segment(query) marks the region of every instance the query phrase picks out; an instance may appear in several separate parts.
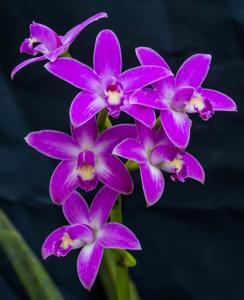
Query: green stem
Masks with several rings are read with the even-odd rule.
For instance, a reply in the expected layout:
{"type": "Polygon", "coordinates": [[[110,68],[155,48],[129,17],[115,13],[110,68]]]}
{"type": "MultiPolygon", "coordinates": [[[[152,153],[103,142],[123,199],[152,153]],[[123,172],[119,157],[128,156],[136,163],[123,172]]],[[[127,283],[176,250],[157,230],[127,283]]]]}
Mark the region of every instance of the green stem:
{"type": "Polygon", "coordinates": [[[70,51],[67,51],[60,56],[61,57],[70,57],[71,58],[72,57],[70,53],[68,52],[70,51]]]}
{"type": "Polygon", "coordinates": [[[101,282],[104,288],[108,300],[116,300],[117,298],[116,277],[116,261],[114,253],[109,249],[105,249],[103,256],[101,265],[99,270],[99,274],[101,282]]]}
{"type": "Polygon", "coordinates": [[[131,172],[131,171],[135,171],[135,170],[139,169],[139,166],[137,162],[130,160],[128,160],[125,165],[127,169],[131,172]]]}
{"type": "Polygon", "coordinates": [[[121,195],[119,195],[115,204],[112,209],[111,213],[110,214],[110,221],[114,222],[121,223],[123,222],[122,213],[122,206],[121,195]]]}
{"type": "Polygon", "coordinates": [[[23,238],[5,214],[0,208],[0,247],[8,258],[12,266],[20,280],[26,289],[26,290],[31,300],[65,300],[62,296],[38,259],[26,243],[23,238]]]}
{"type": "MultiPolygon", "coordinates": [[[[128,268],[123,262],[124,262],[123,256],[121,256],[121,251],[117,258],[116,278],[116,282],[117,290],[118,300],[130,300],[130,289],[129,285],[128,268]]],[[[121,195],[119,195],[115,204],[110,214],[110,220],[113,222],[123,223],[122,212],[122,206],[121,195]]]]}
{"type": "Polygon", "coordinates": [[[107,117],[105,123],[105,127],[108,128],[112,127],[112,124],[108,116],[107,117]]]}
{"type": "Polygon", "coordinates": [[[156,125],[155,123],[156,128],[159,128],[161,124],[161,121],[159,115],[156,120],[156,125]]]}
{"type": "Polygon", "coordinates": [[[99,113],[97,119],[98,129],[99,127],[99,132],[102,132],[104,130],[106,121],[107,119],[107,111],[108,110],[104,109],[100,112],[99,113]]]}
{"type": "MultiPolygon", "coordinates": [[[[134,284],[129,277],[128,272],[128,268],[136,266],[136,261],[134,257],[128,252],[124,250],[118,249],[113,249],[111,250],[105,249],[102,261],[99,272],[100,279],[106,293],[108,300],[140,300],[138,293],[134,284]]],[[[123,223],[121,196],[119,195],[117,200],[110,214],[110,221],[114,222],[123,223]]],[[[107,110],[103,109],[98,115],[97,121],[99,130],[100,133],[106,128],[110,128],[112,125],[107,115],[107,110]]],[[[138,164],[134,162],[128,161],[126,166],[129,171],[138,169],[138,164]]]]}

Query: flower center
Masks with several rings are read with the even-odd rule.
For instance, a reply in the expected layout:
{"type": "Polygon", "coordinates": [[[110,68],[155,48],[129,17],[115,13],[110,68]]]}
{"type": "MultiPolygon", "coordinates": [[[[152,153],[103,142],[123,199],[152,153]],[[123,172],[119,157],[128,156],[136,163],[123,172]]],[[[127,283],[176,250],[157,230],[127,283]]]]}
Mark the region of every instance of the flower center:
{"type": "Polygon", "coordinates": [[[204,109],[205,106],[202,98],[200,95],[199,95],[192,97],[189,103],[189,104],[193,109],[194,107],[194,110],[200,111],[204,109]]]}
{"type": "Polygon", "coordinates": [[[96,158],[93,152],[89,150],[83,150],[79,155],[78,157],[77,168],[79,179],[79,187],[87,191],[91,190],[95,188],[97,184],[96,167],[96,158]]]}
{"type": "Polygon", "coordinates": [[[71,239],[67,232],[65,233],[64,234],[61,240],[61,244],[60,247],[65,250],[66,250],[73,244],[74,240],[71,239]]]}
{"type": "Polygon", "coordinates": [[[113,81],[113,82],[108,84],[105,91],[105,100],[107,103],[108,112],[109,116],[116,118],[118,118],[120,113],[120,108],[122,104],[123,106],[123,89],[121,84],[117,82],[113,81]]]}
{"type": "Polygon", "coordinates": [[[79,173],[80,175],[83,180],[90,180],[94,177],[95,169],[92,165],[86,164],[85,164],[79,168],[79,173]]]}
{"type": "Polygon", "coordinates": [[[183,167],[184,163],[182,159],[178,157],[175,158],[171,161],[166,161],[162,163],[161,164],[160,166],[164,171],[172,173],[177,173],[181,171],[183,167]]]}

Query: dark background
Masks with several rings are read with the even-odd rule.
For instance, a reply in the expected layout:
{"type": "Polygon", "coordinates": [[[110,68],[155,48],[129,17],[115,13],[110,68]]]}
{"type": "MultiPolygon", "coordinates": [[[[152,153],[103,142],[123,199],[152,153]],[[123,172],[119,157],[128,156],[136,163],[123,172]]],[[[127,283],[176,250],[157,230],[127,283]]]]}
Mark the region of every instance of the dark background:
{"type": "MultiPolygon", "coordinates": [[[[78,90],[47,73],[41,63],[33,64],[18,74],[13,82],[9,79],[10,70],[25,57],[18,54],[18,48],[22,40],[28,36],[28,25],[33,20],[46,24],[61,34],[88,17],[100,11],[107,11],[110,18],[93,24],[84,31],[70,49],[73,56],[91,65],[93,48],[96,35],[102,28],[109,28],[115,31],[121,41],[125,68],[138,65],[133,48],[140,46],[150,46],[163,55],[175,72],[185,58],[197,52],[213,54],[212,67],[204,86],[223,91],[237,101],[239,113],[218,113],[207,123],[195,117],[189,149],[202,163],[206,171],[206,182],[205,187],[190,180],[183,184],[171,182],[167,176],[165,192],[161,200],[153,208],[147,209],[140,185],[139,173],[134,174],[135,193],[124,200],[125,224],[135,231],[141,242],[144,251],[135,254],[139,263],[131,273],[143,300],[219,300],[244,300],[244,202],[243,191],[244,143],[243,138],[244,122],[243,80],[244,68],[244,2],[240,0],[208,0],[204,1],[188,0],[184,1],[136,0],[111,1],[99,0],[52,0],[33,1],[1,0],[0,7],[0,204],[23,235],[31,247],[39,257],[42,243],[47,234],[65,222],[59,208],[51,203],[48,193],[49,179],[56,163],[27,147],[22,138],[31,131],[49,128],[69,132],[68,107],[78,90]]],[[[105,299],[98,279],[91,293],[85,291],[80,284],[76,272],[77,251],[64,258],[50,258],[44,264],[67,300],[105,299]]],[[[11,300],[28,299],[4,255],[0,252],[0,298],[11,300]]]]}

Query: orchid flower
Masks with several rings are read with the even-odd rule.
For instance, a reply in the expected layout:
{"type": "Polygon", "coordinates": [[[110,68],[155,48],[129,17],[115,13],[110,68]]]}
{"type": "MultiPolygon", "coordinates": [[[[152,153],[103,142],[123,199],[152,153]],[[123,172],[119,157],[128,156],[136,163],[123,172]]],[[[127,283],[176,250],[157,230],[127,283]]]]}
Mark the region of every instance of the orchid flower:
{"type": "Polygon", "coordinates": [[[40,54],[40,56],[25,60],[14,68],[11,74],[12,80],[16,73],[26,66],[32,63],[45,60],[55,61],[58,57],[66,53],[73,42],[84,28],[95,21],[107,17],[107,13],[98,13],[90,18],[74,27],[70,30],[63,36],[60,36],[50,28],[47,26],[39,23],[33,22],[30,26],[30,37],[25,39],[22,43],[20,47],[20,53],[26,53],[33,56],[40,54]]]}
{"type": "MultiPolygon", "coordinates": [[[[192,123],[187,114],[188,113],[198,113],[203,120],[208,120],[214,113],[214,111],[236,111],[236,104],[231,98],[224,94],[214,90],[202,88],[201,86],[209,70],[211,56],[206,54],[196,54],[186,60],[179,69],[175,77],[171,75],[153,84],[154,90],[148,88],[138,91],[131,96],[131,103],[148,107],[160,110],[160,117],[162,125],[169,139],[179,148],[186,148],[190,137],[190,129],[192,123]]],[[[142,65],[156,65],[170,70],[169,66],[160,55],[150,48],[141,47],[136,49],[136,53],[139,60],[142,65]]]]}
{"type": "Polygon", "coordinates": [[[55,170],[51,178],[50,185],[50,194],[53,201],[57,204],[62,204],[65,199],[70,196],[73,191],[78,187],[87,191],[94,189],[99,181],[119,192],[125,194],[130,194],[133,190],[133,183],[130,175],[128,171],[120,160],[112,155],[112,150],[119,142],[127,137],[136,137],[136,131],[135,125],[123,124],[114,126],[98,134],[97,128],[96,119],[92,118],[87,123],[80,127],[76,128],[72,128],[72,137],[66,134],[58,131],[50,130],[43,130],[30,133],[25,139],[28,144],[35,149],[45,155],[52,158],[62,160],[55,170]]]}
{"type": "Polygon", "coordinates": [[[137,120],[150,127],[154,126],[155,122],[155,114],[153,109],[135,105],[130,103],[130,97],[131,93],[167,76],[171,74],[168,69],[157,66],[141,66],[129,69],[121,74],[122,62],[120,45],[116,35],[111,30],[103,30],[97,35],[94,53],[94,70],[82,63],[72,58],[59,58],[54,62],[45,64],[47,70],[58,77],[83,90],[73,100],[70,110],[70,114],[71,122],[75,127],[83,124],[104,108],[107,108],[110,117],[118,118],[121,111],[125,112],[137,120]]]}
{"type": "Polygon", "coordinates": [[[127,138],[116,146],[113,151],[113,154],[138,162],[139,165],[143,189],[148,207],[154,204],[161,198],[164,188],[164,178],[161,171],[169,172],[173,181],[179,181],[184,182],[187,177],[192,178],[203,183],[205,178],[204,171],[199,162],[190,154],[178,148],[169,140],[162,127],[157,130],[155,128],[150,129],[138,122],[137,125],[138,139],[132,138],[127,138]]]}
{"type": "Polygon", "coordinates": [[[59,256],[66,256],[72,250],[82,247],[77,262],[77,269],[79,278],[83,286],[87,289],[91,288],[97,275],[103,254],[104,249],[118,249],[141,250],[140,243],[132,231],[125,226],[115,222],[106,223],[112,208],[116,200],[118,193],[105,186],[96,194],[96,195],[91,205],[90,210],[85,200],[79,193],[75,192],[66,200],[63,206],[63,212],[66,219],[70,225],[63,226],[52,232],[46,239],[42,248],[42,254],[44,259],[51,255],[59,256]]]}

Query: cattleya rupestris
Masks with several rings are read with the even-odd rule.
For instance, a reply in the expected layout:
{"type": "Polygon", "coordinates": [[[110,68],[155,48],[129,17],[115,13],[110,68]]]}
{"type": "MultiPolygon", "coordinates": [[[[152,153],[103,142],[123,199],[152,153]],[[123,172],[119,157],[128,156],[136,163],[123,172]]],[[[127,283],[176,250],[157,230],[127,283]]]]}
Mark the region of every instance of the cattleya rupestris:
{"type": "MultiPolygon", "coordinates": [[[[66,81],[81,90],[73,100],[70,109],[71,135],[53,130],[44,130],[33,132],[27,135],[26,142],[33,148],[47,156],[61,161],[54,171],[50,181],[50,195],[54,203],[62,205],[64,215],[69,224],[59,228],[50,234],[43,244],[42,252],[44,259],[51,255],[64,256],[74,249],[81,248],[77,264],[78,274],[83,287],[91,289],[99,269],[104,250],[108,248],[140,250],[141,246],[135,235],[122,224],[122,218],[120,194],[129,194],[133,192],[133,182],[129,172],[139,168],[144,193],[148,207],[154,204],[161,198],[165,184],[163,172],[170,173],[171,180],[184,182],[187,177],[203,183],[206,175],[199,161],[186,150],[190,137],[191,121],[187,113],[198,113],[202,119],[207,120],[213,115],[214,111],[236,111],[236,104],[231,98],[220,92],[202,87],[203,82],[209,70],[211,56],[206,54],[195,54],[185,61],[174,76],[168,65],[160,55],[150,48],[140,47],[135,50],[141,65],[122,72],[122,58],[120,44],[115,33],[107,29],[102,31],[97,35],[93,58],[93,68],[71,57],[68,51],[70,45],[83,29],[95,20],[107,17],[106,13],[100,13],[88,19],[61,37],[45,25],[34,23],[30,26],[30,37],[23,42],[20,51],[32,55],[41,55],[22,62],[12,72],[12,77],[18,71],[29,64],[37,61],[48,60],[45,67],[50,73],[66,81]],[[80,187],[85,193],[97,188],[98,183],[104,185],[97,193],[89,209],[84,197],[76,191],[80,187]],[[119,118],[122,111],[131,116],[136,124],[123,124],[112,126],[110,118],[119,118]],[[156,109],[161,115],[156,123],[156,109]],[[130,160],[125,164],[119,158],[130,160]],[[109,217],[112,222],[107,222],[109,217]]],[[[113,279],[106,287],[107,292],[114,284],[118,299],[128,299],[129,286],[127,257],[123,249],[119,262],[114,260],[114,256],[107,252],[108,256],[106,272],[112,272],[113,279]]]]}

